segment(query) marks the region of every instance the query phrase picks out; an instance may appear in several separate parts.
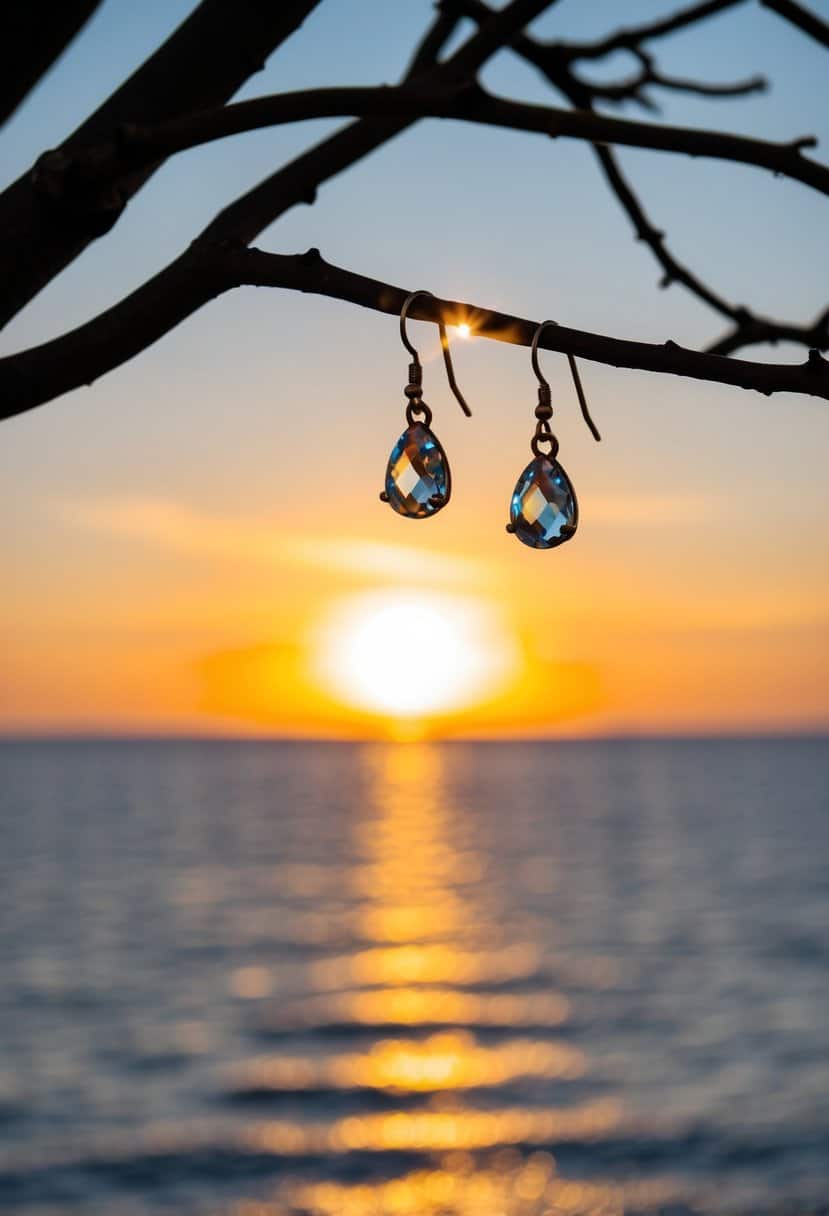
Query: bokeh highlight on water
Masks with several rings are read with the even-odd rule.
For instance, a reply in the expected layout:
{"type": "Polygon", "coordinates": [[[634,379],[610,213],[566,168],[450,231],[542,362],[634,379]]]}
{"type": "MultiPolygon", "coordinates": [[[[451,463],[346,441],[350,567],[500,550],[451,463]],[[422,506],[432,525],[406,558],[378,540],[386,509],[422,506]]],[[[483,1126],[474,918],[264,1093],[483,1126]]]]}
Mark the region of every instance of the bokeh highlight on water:
{"type": "Polygon", "coordinates": [[[476,1216],[655,1211],[677,1205],[704,1211],[815,1211],[826,1205],[829,1173],[829,885],[829,743],[806,740],[499,744],[23,743],[0,745],[0,1208],[27,1213],[185,1213],[476,1216]]]}

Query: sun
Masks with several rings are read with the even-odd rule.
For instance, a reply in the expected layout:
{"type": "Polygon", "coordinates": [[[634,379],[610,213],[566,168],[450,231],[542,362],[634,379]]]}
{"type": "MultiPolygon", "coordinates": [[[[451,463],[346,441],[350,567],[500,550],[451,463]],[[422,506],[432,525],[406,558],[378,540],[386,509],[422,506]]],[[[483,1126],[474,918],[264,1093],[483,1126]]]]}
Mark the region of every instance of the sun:
{"type": "Polygon", "coordinates": [[[317,674],[324,686],[346,705],[397,719],[416,720],[452,712],[482,701],[501,686],[516,664],[515,646],[494,611],[482,601],[455,595],[413,591],[391,590],[363,594],[338,602],[318,633],[315,646],[317,674]]]}

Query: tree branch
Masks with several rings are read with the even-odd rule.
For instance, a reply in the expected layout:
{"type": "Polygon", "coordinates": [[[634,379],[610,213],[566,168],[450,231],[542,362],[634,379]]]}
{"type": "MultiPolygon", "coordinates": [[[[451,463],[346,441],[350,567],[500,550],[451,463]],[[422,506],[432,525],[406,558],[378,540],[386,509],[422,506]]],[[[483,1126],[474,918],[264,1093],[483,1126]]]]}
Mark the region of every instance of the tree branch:
{"type": "Polygon", "coordinates": [[[252,0],[205,0],[144,64],[56,150],[45,154],[33,168],[0,195],[0,284],[0,323],[1,327],[95,239],[111,229],[129,199],[142,186],[156,166],[146,164],[114,181],[108,177],[74,178],[75,153],[81,148],[108,141],[121,123],[155,123],[183,112],[225,102],[252,73],[261,69],[270,53],[299,26],[320,0],[283,0],[278,4],[252,0]]]}
{"type": "MultiPolygon", "coordinates": [[[[654,65],[653,57],[637,47],[633,52],[640,62],[640,70],[633,76],[616,84],[604,82],[580,82],[592,101],[606,101],[612,104],[622,104],[630,100],[652,110],[657,108],[644,91],[649,88],[659,88],[671,91],[716,98],[734,98],[765,91],[769,85],[763,76],[755,76],[742,81],[719,83],[672,77],[660,72],[654,65]]],[[[568,66],[563,68],[562,75],[569,75],[572,82],[576,80],[568,66]]],[[[593,108],[589,104],[581,108],[593,108]]]]}
{"type": "Polygon", "coordinates": [[[642,43],[664,37],[690,25],[700,22],[718,13],[744,2],[744,0],[705,0],[666,18],[639,26],[622,29],[603,39],[592,43],[554,44],[558,53],[569,62],[581,59],[598,59],[609,55],[619,50],[634,49],[642,43]]]}
{"type": "MultiPolygon", "coordinates": [[[[363,119],[319,144],[263,181],[220,213],[202,234],[210,240],[235,240],[248,244],[264,229],[297,203],[315,201],[317,187],[404,130],[423,115],[416,105],[403,105],[401,117],[385,105],[392,90],[375,90],[371,112],[381,117],[363,119]]],[[[506,7],[491,14],[475,33],[446,61],[425,73],[413,87],[441,96],[468,81],[488,58],[555,0],[512,0],[506,7]]]]}
{"type": "Polygon", "coordinates": [[[762,4],[793,24],[823,45],[829,47],[829,25],[793,0],[761,0],[762,4]]]}
{"type": "Polygon", "coordinates": [[[429,69],[434,67],[442,50],[454,32],[460,19],[458,15],[439,11],[434,21],[415,50],[403,79],[410,80],[429,69]]]}
{"type": "Polygon", "coordinates": [[[8,4],[0,7],[0,125],[6,121],[59,57],[100,4],[100,0],[65,0],[57,7],[52,0],[26,0],[25,4],[8,4]]]}
{"type": "Polygon", "coordinates": [[[665,243],[665,233],[653,226],[639,200],[622,173],[616,158],[609,148],[595,148],[596,155],[603,172],[622,206],[632,223],[638,239],[648,246],[664,272],[660,286],[667,287],[676,282],[680,283],[718,313],[736,322],[738,318],[738,309],[708,286],[670,252],[665,243]]]}
{"type": "Polygon", "coordinates": [[[821,312],[811,325],[798,325],[756,316],[744,310],[744,315],[739,318],[733,329],[707,348],[708,352],[724,356],[749,345],[764,343],[776,344],[781,341],[788,341],[804,345],[821,351],[829,349],[829,307],[821,312]]]}
{"type": "MultiPolygon", "coordinates": [[[[827,326],[819,319],[811,326],[798,325],[757,316],[743,305],[733,305],[706,284],[672,254],[665,243],[665,234],[652,223],[610,148],[597,144],[594,151],[609,185],[632,223],[637,239],[647,245],[664,272],[660,286],[667,287],[676,282],[684,286],[699,299],[733,322],[733,328],[710,348],[711,353],[729,354],[743,346],[762,341],[773,343],[783,339],[798,342],[822,350],[827,348],[827,326]]],[[[547,81],[577,107],[591,111],[597,98],[607,99],[607,86],[596,86],[574,75],[571,65],[560,58],[554,45],[542,45],[525,34],[513,42],[513,50],[538,70],[547,81]]],[[[485,20],[490,10],[481,0],[455,0],[455,5],[467,16],[478,22],[485,20]]],[[[697,5],[681,14],[686,25],[709,14],[706,5],[697,5]]],[[[648,65],[651,59],[638,48],[630,48],[648,65]]],[[[671,31],[676,28],[676,17],[670,20],[671,31]]],[[[658,28],[665,31],[664,21],[658,28]]],[[[653,26],[641,28],[652,31],[653,26]]]]}
{"type": "MultiPolygon", "coordinates": [[[[235,244],[215,244],[201,239],[168,267],[114,307],[88,323],[48,343],[0,360],[0,418],[11,418],[94,380],[140,353],[200,307],[226,291],[242,285],[270,286],[319,294],[397,316],[410,289],[390,285],[329,264],[313,249],[302,255],[273,254],[235,244]]],[[[609,365],[677,375],[769,393],[788,391],[829,399],[829,364],[815,350],[801,366],[755,363],[685,349],[670,341],[657,345],[623,340],[557,325],[544,332],[540,346],[609,365]]],[[[455,325],[465,321],[476,335],[529,347],[539,322],[457,301],[422,296],[411,309],[411,318],[455,325]]]]}
{"type": "MultiPolygon", "coordinates": [[[[802,156],[802,149],[816,144],[811,135],[781,144],[728,133],[633,121],[584,110],[571,111],[499,98],[445,71],[451,61],[409,85],[321,89],[269,96],[198,112],[151,127],[125,127],[117,144],[93,146],[74,160],[75,170],[80,179],[111,176],[126,165],[146,163],[221,138],[255,129],[318,118],[359,115],[364,119],[313,148],[236,201],[224,212],[229,229],[221,234],[241,238],[251,225],[249,240],[286,209],[273,210],[272,198],[283,195],[287,182],[298,176],[318,184],[422,117],[448,118],[585,141],[594,145],[615,144],[748,164],[797,180],[829,195],[829,166],[802,156]],[[231,230],[232,217],[245,211],[250,219],[242,230],[231,230]]],[[[301,195],[290,203],[307,200],[301,195]]]]}

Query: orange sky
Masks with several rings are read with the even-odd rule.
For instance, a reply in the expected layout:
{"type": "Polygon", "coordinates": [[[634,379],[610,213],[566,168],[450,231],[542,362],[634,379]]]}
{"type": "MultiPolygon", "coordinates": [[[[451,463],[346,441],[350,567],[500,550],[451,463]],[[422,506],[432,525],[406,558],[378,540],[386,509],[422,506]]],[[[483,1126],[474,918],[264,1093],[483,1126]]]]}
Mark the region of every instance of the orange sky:
{"type": "MultiPolygon", "coordinates": [[[[546,553],[529,551],[504,532],[504,487],[526,458],[520,442],[510,452],[457,450],[455,499],[438,518],[420,522],[402,521],[374,498],[385,459],[380,445],[394,440],[400,421],[392,411],[370,440],[372,460],[360,461],[333,531],[325,532],[326,501],[302,503],[305,527],[298,528],[294,508],[253,515],[209,512],[158,498],[87,494],[41,508],[36,543],[16,555],[18,577],[2,608],[7,622],[0,681],[0,723],[5,731],[236,733],[391,737],[747,731],[821,729],[827,722],[825,611],[829,590],[826,566],[808,535],[822,524],[806,515],[802,535],[787,538],[785,521],[770,520],[762,533],[754,525],[755,502],[730,499],[703,481],[699,490],[624,490],[624,476],[637,466],[635,455],[620,469],[611,442],[594,449],[570,420],[574,458],[567,462],[583,499],[579,534],[567,547],[546,553]],[[367,706],[353,680],[333,678],[324,658],[347,656],[350,632],[389,596],[462,618],[456,646],[487,671],[450,711],[456,655],[433,667],[436,696],[427,712],[396,713],[385,696],[367,706]],[[44,560],[47,539],[54,561],[44,560]]],[[[429,636],[401,636],[384,661],[390,690],[431,662],[429,636]]],[[[464,425],[444,409],[445,428],[458,443],[464,425]]]]}

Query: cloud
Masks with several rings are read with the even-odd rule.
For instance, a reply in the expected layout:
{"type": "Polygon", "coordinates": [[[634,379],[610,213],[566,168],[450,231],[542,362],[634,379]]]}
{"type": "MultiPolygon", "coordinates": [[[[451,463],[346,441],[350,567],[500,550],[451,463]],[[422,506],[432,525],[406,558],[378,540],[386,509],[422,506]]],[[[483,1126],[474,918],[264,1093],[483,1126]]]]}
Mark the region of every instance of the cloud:
{"type": "Polygon", "coordinates": [[[255,563],[283,565],[334,571],[361,579],[406,582],[444,586],[483,586],[492,581],[494,573],[488,563],[468,556],[380,542],[365,537],[305,535],[301,538],[276,531],[270,523],[256,518],[233,518],[204,514],[166,501],[153,499],[127,498],[63,503],[58,507],[62,519],[74,527],[131,538],[164,550],[255,563]]]}

